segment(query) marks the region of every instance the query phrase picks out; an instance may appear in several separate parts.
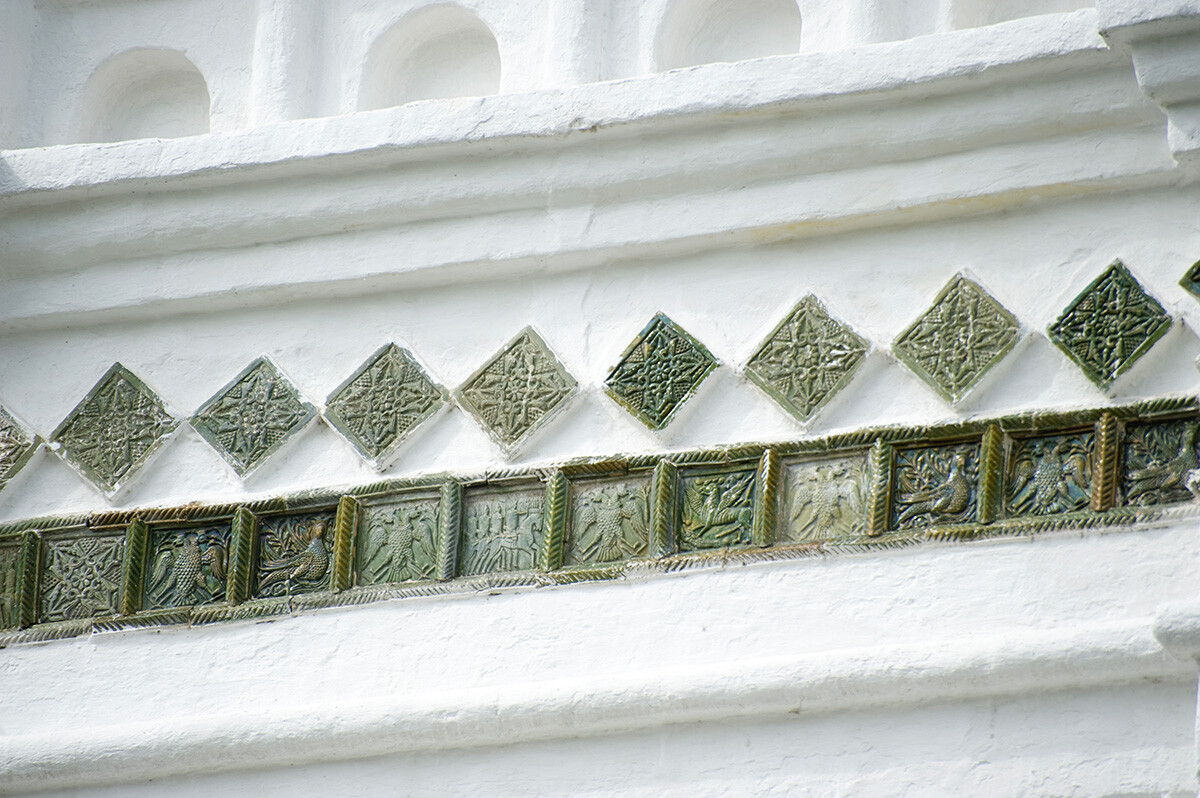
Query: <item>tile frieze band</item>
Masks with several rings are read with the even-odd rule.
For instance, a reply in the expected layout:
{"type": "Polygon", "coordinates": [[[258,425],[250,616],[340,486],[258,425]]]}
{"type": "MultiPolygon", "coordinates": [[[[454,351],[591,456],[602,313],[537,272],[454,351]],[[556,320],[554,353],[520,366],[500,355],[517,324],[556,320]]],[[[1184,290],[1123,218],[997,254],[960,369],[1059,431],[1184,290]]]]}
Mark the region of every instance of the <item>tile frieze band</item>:
{"type": "Polygon", "coordinates": [[[0,646],[122,628],[246,619],[401,597],[610,579],[696,567],[856,552],[941,541],[965,541],[1054,530],[1125,526],[1193,512],[1189,484],[1200,461],[1200,414],[1194,397],[1171,397],[1118,407],[1034,413],[936,426],[878,428],[801,441],[721,447],[687,452],[574,460],[557,466],[498,470],[470,476],[439,474],[233,504],[137,509],[0,524],[0,646]]]}

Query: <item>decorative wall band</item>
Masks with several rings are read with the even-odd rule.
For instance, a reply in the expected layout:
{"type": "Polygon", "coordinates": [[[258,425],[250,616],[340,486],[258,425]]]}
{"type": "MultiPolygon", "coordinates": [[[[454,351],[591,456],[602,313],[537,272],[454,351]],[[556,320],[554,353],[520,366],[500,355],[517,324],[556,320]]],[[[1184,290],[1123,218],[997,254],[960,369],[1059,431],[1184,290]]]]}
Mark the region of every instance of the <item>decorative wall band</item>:
{"type": "Polygon", "coordinates": [[[437,569],[436,578],[440,581],[448,581],[457,577],[458,561],[458,552],[462,525],[463,503],[463,486],[458,481],[445,481],[441,486],[439,500],[439,520],[437,534],[437,569]]]}
{"type": "Polygon", "coordinates": [[[870,479],[865,524],[868,537],[880,537],[887,531],[890,519],[891,491],[894,450],[891,445],[880,439],[875,441],[870,451],[869,462],[869,471],[870,479]]]}
{"type": "Polygon", "coordinates": [[[252,589],[260,526],[259,519],[245,506],[237,508],[233,516],[227,582],[227,603],[234,606],[241,604],[250,598],[252,589]]]}
{"type": "Polygon", "coordinates": [[[754,545],[761,547],[771,546],[776,542],[776,538],[780,477],[780,461],[777,451],[768,448],[761,456],[756,474],[755,497],[752,537],[754,545]]]}
{"type": "Polygon", "coordinates": [[[1001,495],[1003,480],[1004,439],[998,424],[991,424],[982,437],[980,461],[980,476],[978,502],[978,521],[982,524],[989,524],[996,520],[1000,511],[1001,495]]]}
{"type": "Polygon", "coordinates": [[[16,625],[23,629],[37,623],[37,611],[40,586],[40,576],[42,553],[42,538],[36,531],[26,530],[21,537],[18,565],[17,592],[18,594],[16,603],[17,611],[16,625]]]}
{"type": "Polygon", "coordinates": [[[356,535],[361,509],[360,502],[353,497],[348,495],[340,497],[335,518],[333,568],[331,588],[335,593],[351,587],[356,535]]]}
{"type": "Polygon", "coordinates": [[[1106,411],[1100,417],[1095,426],[1095,464],[1090,505],[1093,512],[1102,512],[1116,505],[1118,457],[1119,459],[1118,424],[1115,414],[1106,411]]]}
{"type": "Polygon", "coordinates": [[[202,624],[403,597],[558,584],[757,562],[1073,529],[1126,526],[1197,515],[1185,484],[1200,464],[1200,420],[1195,399],[1167,398],[1116,408],[1034,413],[942,426],[867,430],[815,440],[735,446],[694,452],[583,459],[555,468],[507,468],[471,478],[423,477],[385,481],[351,492],[311,491],[247,503],[153,509],[26,521],[0,526],[0,562],[17,571],[9,627],[33,629],[0,633],[0,645],[106,630],[176,623],[202,624]]]}
{"type": "Polygon", "coordinates": [[[127,527],[125,542],[125,555],[122,576],[120,611],[121,615],[133,615],[142,609],[143,584],[146,574],[149,544],[149,526],[139,518],[135,518],[127,527]]]}
{"type": "Polygon", "coordinates": [[[650,527],[650,542],[652,555],[656,557],[664,557],[674,553],[676,549],[674,530],[676,514],[676,497],[678,478],[678,470],[673,462],[663,459],[658,462],[653,471],[651,488],[650,527]]]}
{"type": "Polygon", "coordinates": [[[546,483],[544,514],[544,530],[541,550],[539,554],[539,569],[548,572],[560,569],[563,565],[568,507],[568,481],[562,471],[555,471],[546,483]]]}

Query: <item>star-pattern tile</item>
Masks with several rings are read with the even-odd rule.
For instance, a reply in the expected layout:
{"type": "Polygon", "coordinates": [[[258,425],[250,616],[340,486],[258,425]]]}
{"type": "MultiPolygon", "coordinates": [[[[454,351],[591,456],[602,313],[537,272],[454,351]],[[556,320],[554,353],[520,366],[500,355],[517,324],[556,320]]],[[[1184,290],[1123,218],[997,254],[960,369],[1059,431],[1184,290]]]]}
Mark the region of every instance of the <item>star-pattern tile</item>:
{"type": "Polygon", "coordinates": [[[563,407],[576,390],[577,384],[542,338],[528,326],[469,378],[456,392],[457,401],[475,417],[490,437],[507,453],[511,454],[563,407]]]}
{"type": "Polygon", "coordinates": [[[719,363],[705,347],[661,312],[644,328],[625,351],[606,379],[605,388],[610,397],[651,429],[659,430],[667,426],[678,410],[719,363]]]}
{"type": "Polygon", "coordinates": [[[316,414],[315,408],[304,400],[296,389],[269,359],[261,356],[205,403],[192,417],[191,425],[240,475],[245,476],[259,466],[291,437],[309,423],[316,414]]]}
{"type": "Polygon", "coordinates": [[[114,495],[144,464],[178,425],[179,421],[168,411],[160,398],[125,367],[118,363],[112,366],[83,400],[74,409],[51,436],[52,446],[64,459],[108,496],[114,495]]]}
{"type": "Polygon", "coordinates": [[[894,354],[945,399],[957,403],[998,363],[1012,350],[1020,336],[1020,326],[1015,317],[975,282],[960,274],[950,281],[934,301],[933,305],[899,336],[893,346],[894,354]]]}
{"type": "Polygon", "coordinates": [[[332,426],[344,435],[366,459],[379,463],[387,459],[414,429],[437,412],[445,403],[447,396],[445,390],[431,380],[410,352],[390,343],[376,352],[347,380],[332,393],[326,404],[325,416],[332,426]]]}
{"type": "Polygon", "coordinates": [[[777,327],[747,363],[746,374],[800,421],[807,421],[838,392],[847,385],[864,361],[870,344],[847,325],[833,317],[816,297],[810,295],[805,297],[777,327]]]}
{"type": "Polygon", "coordinates": [[[0,491],[20,471],[36,451],[42,440],[29,431],[6,410],[0,406],[0,491]]]}
{"type": "Polygon", "coordinates": [[[1073,300],[1048,330],[1049,337],[1101,388],[1106,389],[1141,358],[1172,327],[1172,319],[1155,299],[1149,295],[1121,262],[1117,261],[1073,300]]]}

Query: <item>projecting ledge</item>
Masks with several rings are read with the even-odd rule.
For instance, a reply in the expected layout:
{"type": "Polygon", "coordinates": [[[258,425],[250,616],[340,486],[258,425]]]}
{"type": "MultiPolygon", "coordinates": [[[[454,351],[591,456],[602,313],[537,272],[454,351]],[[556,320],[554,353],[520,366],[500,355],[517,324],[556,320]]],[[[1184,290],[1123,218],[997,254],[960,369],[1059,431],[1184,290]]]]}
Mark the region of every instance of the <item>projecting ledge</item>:
{"type": "Polygon", "coordinates": [[[1151,633],[1150,618],[1072,630],[1046,630],[940,640],[916,646],[884,646],[599,677],[500,685],[429,694],[391,695],[316,705],[312,702],[260,712],[166,719],[0,739],[0,789],[4,794],[125,783],[193,774],[270,768],[290,763],[350,760],[407,752],[447,750],[629,732],[683,723],[848,711],[1108,687],[1145,681],[1186,681],[1195,678],[1195,664],[1168,657],[1151,633]]]}

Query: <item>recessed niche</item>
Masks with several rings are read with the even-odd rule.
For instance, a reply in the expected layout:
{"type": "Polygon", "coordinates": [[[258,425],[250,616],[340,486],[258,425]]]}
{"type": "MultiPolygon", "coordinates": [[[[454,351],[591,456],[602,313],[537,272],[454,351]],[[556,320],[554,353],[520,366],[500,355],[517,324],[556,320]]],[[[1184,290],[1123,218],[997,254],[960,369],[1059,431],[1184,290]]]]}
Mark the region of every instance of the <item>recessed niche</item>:
{"type": "Polygon", "coordinates": [[[501,61],[496,40],[490,29],[472,12],[454,5],[439,5],[422,9],[403,18],[379,37],[369,54],[359,99],[359,110],[368,110],[389,107],[426,99],[490,95],[500,90],[501,61]]]}
{"type": "Polygon", "coordinates": [[[675,0],[665,17],[658,37],[657,61],[660,71],[708,63],[737,61],[799,51],[801,36],[801,14],[796,0],[675,0]]]}
{"type": "Polygon", "coordinates": [[[80,140],[87,142],[107,142],[143,138],[172,138],[209,133],[210,95],[206,81],[194,64],[181,53],[170,49],[142,48],[124,52],[102,63],[89,80],[84,92],[80,124],[80,140]]]}

